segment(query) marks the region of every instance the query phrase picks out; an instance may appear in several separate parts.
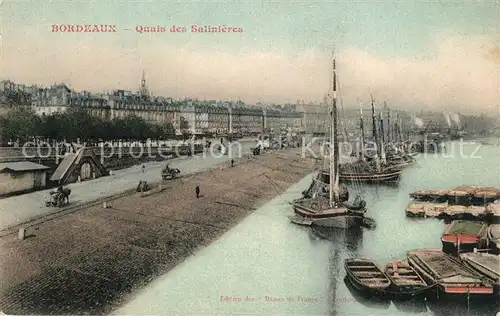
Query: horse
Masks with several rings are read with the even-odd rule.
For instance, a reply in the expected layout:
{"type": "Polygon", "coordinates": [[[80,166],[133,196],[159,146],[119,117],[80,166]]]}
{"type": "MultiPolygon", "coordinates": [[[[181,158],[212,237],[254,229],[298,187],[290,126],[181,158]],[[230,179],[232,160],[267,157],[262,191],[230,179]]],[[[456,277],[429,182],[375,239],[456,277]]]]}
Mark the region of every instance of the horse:
{"type": "Polygon", "coordinates": [[[63,188],[62,192],[63,196],[64,200],[65,199],[67,204],[69,204],[69,197],[71,193],[71,189],[67,188],[63,188]]]}

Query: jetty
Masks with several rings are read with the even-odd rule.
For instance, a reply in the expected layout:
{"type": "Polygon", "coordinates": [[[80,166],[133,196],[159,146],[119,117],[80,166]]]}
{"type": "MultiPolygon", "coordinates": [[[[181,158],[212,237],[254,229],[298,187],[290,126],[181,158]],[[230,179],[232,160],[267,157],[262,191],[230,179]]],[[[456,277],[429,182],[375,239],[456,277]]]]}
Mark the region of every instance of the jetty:
{"type": "Polygon", "coordinates": [[[487,187],[467,185],[463,185],[452,189],[429,189],[416,191],[410,194],[411,198],[418,201],[424,201],[440,203],[447,202],[451,204],[472,205],[486,205],[500,199],[500,189],[492,187],[487,187]]]}
{"type": "Polygon", "coordinates": [[[414,203],[409,205],[406,210],[406,215],[409,217],[417,217],[426,218],[428,217],[453,220],[458,219],[483,220],[497,220],[500,216],[500,203],[491,203],[485,206],[479,206],[471,205],[467,206],[463,205],[454,205],[447,202],[441,203],[436,203],[424,202],[422,203],[414,203]]]}

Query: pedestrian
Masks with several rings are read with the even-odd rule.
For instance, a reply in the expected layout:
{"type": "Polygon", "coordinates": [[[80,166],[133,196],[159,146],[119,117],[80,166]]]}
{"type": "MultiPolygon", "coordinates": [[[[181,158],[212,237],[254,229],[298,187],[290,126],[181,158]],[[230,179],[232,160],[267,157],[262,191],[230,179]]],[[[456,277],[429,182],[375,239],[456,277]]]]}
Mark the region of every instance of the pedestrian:
{"type": "Polygon", "coordinates": [[[200,186],[198,183],[195,189],[197,199],[198,198],[200,197],[200,186]]]}
{"type": "Polygon", "coordinates": [[[234,167],[234,159],[231,159],[231,167],[234,167]]]}
{"type": "Polygon", "coordinates": [[[145,165],[143,164],[141,168],[142,169],[142,173],[146,172],[145,171],[145,165]]]}

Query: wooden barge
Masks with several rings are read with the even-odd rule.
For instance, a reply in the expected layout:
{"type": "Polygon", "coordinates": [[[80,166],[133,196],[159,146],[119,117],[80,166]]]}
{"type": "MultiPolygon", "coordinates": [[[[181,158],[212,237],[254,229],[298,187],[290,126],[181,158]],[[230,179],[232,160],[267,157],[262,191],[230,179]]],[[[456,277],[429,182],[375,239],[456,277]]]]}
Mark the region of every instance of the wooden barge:
{"type": "Polygon", "coordinates": [[[463,252],[473,252],[475,248],[478,249],[484,249],[487,242],[488,225],[484,222],[472,221],[458,220],[452,222],[445,231],[441,238],[443,252],[451,254],[457,254],[463,252]]]}
{"type": "Polygon", "coordinates": [[[334,207],[330,207],[328,199],[314,198],[301,198],[289,203],[292,205],[295,215],[290,218],[291,222],[301,225],[310,226],[313,222],[320,226],[332,228],[342,228],[347,229],[365,226],[366,220],[364,215],[365,209],[362,209],[357,211],[351,210],[344,206],[334,207]]]}
{"type": "Polygon", "coordinates": [[[499,254],[500,252],[500,224],[493,224],[489,226],[488,231],[488,243],[492,253],[499,254]]]}
{"type": "Polygon", "coordinates": [[[465,186],[460,186],[453,189],[437,189],[421,190],[411,193],[410,192],[410,197],[416,200],[440,203],[447,202],[451,204],[472,205],[484,205],[492,203],[496,200],[500,199],[500,189],[492,187],[482,187],[478,186],[464,185],[465,186]]]}
{"type": "Polygon", "coordinates": [[[393,299],[404,300],[410,299],[416,296],[423,295],[428,288],[428,284],[423,280],[409,264],[406,260],[396,260],[386,264],[384,272],[391,282],[391,287],[388,289],[392,292],[393,299]]]}
{"type": "Polygon", "coordinates": [[[369,259],[361,258],[354,258],[350,259],[346,259],[344,263],[347,277],[350,282],[356,289],[364,294],[371,295],[385,295],[387,290],[391,284],[390,279],[385,274],[374,262],[369,259]]]}
{"type": "Polygon", "coordinates": [[[459,261],[449,255],[444,253],[439,249],[432,249],[430,250],[416,250],[408,252],[407,258],[409,263],[422,278],[429,284],[437,283],[438,290],[437,295],[453,298],[468,295],[475,297],[492,297],[494,292],[493,286],[489,283],[480,275],[467,267],[459,261]]]}
{"type": "Polygon", "coordinates": [[[351,172],[353,173],[345,172],[341,172],[338,179],[342,182],[358,182],[379,183],[396,182],[400,180],[401,175],[402,171],[400,170],[394,170],[394,171],[366,173],[361,173],[351,172]]]}
{"type": "Polygon", "coordinates": [[[497,221],[500,217],[500,204],[492,203],[485,206],[475,206],[451,205],[446,202],[444,203],[435,203],[423,202],[425,203],[410,204],[406,210],[406,215],[409,217],[421,217],[425,218],[430,217],[455,220],[456,219],[484,220],[493,221],[497,221]]]}
{"type": "Polygon", "coordinates": [[[465,253],[460,255],[460,257],[465,264],[470,268],[476,272],[488,278],[494,287],[495,293],[498,294],[500,286],[500,256],[487,253],[474,252],[472,253],[465,253]]]}

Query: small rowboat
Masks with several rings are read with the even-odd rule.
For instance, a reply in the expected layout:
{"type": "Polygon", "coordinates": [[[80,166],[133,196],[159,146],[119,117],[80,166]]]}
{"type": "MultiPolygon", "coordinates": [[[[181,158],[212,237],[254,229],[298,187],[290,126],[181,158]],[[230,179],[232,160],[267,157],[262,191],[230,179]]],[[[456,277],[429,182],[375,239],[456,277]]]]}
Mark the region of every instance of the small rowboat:
{"type": "Polygon", "coordinates": [[[384,295],[386,290],[390,287],[391,283],[390,279],[383,272],[372,260],[364,258],[345,259],[345,268],[348,278],[351,283],[357,290],[366,294],[379,295],[384,295]]]}
{"type": "Polygon", "coordinates": [[[385,275],[389,278],[392,283],[391,290],[395,297],[401,299],[409,299],[413,297],[423,293],[426,289],[428,285],[416,272],[409,264],[405,259],[400,261],[396,260],[388,263],[387,264],[384,271],[385,275]]]}

